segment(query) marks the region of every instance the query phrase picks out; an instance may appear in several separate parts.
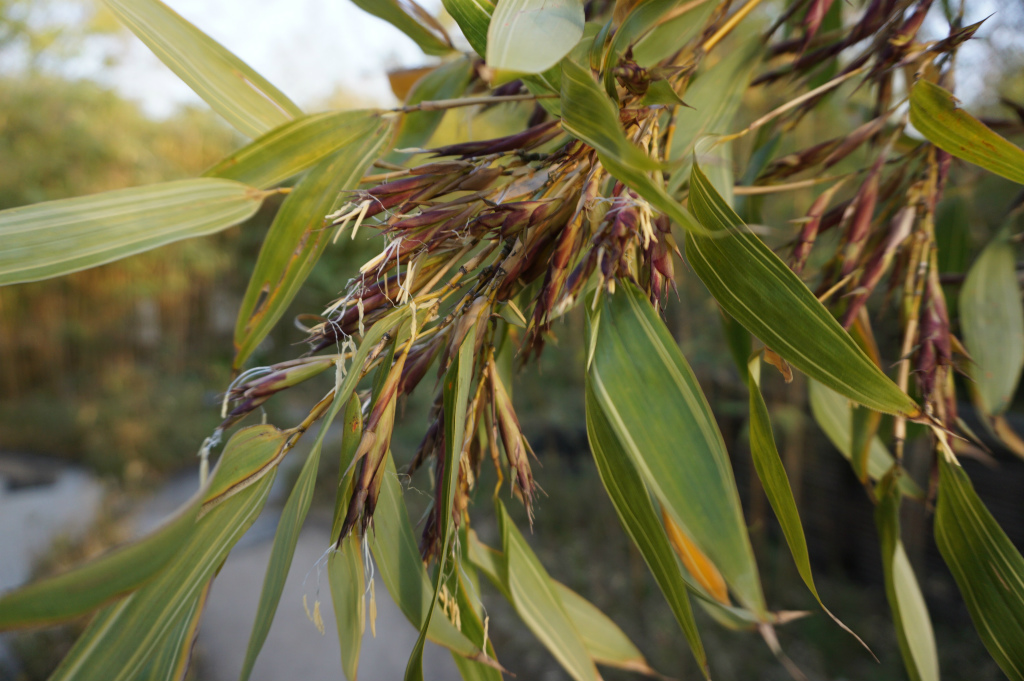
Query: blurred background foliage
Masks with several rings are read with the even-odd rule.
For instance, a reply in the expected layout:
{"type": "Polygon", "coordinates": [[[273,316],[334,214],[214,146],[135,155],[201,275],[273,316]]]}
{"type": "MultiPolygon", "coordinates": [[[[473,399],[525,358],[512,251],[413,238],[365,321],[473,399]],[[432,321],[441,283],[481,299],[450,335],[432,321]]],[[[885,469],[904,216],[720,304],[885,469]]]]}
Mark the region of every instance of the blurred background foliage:
{"type": "MultiPolygon", "coordinates": [[[[270,201],[253,220],[215,236],[186,242],[64,278],[0,289],[0,450],[60,456],[133,488],[151,486],[193,462],[198,446],[218,422],[221,392],[229,382],[234,316],[277,202],[270,201]]],[[[83,2],[0,1],[0,208],[197,175],[244,142],[209,111],[187,108],[160,122],[146,117],[138,105],[93,81],[68,77],[60,68],[96,36],[112,36],[110,19],[83,2]]],[[[674,622],[640,557],[623,535],[590,459],[583,414],[582,313],[578,310],[559,325],[543,357],[520,373],[514,392],[517,412],[543,466],[536,474],[547,494],[538,503],[536,529],[528,538],[553,576],[591,598],[643,648],[654,667],[678,679],[698,678],[674,622]]],[[[811,420],[802,376],[787,385],[773,373],[765,378],[765,391],[801,514],[824,601],[867,641],[882,662],[878,667],[850,638],[815,615],[779,631],[785,649],[811,678],[901,679],[904,674],[886,605],[872,511],[857,481],[811,420]]],[[[746,393],[723,341],[716,307],[697,279],[683,267],[665,316],[720,420],[732,456],[770,602],[788,610],[817,609],[801,584],[750,463],[746,440],[746,393]]],[[[932,612],[943,670],[947,678],[1000,679],[998,669],[982,648],[933,541],[925,508],[906,504],[903,535],[932,612]]],[[[955,306],[958,279],[1020,197],[1014,184],[957,162],[937,223],[949,302],[955,306]]],[[[1007,3],[980,44],[987,69],[971,74],[972,110],[1020,145],[1024,110],[1000,100],[1024,104],[1024,46],[1020,3],[1007,3]]],[[[980,494],[1016,545],[1024,545],[1024,463],[993,443],[991,458],[964,461],[980,494]]],[[[866,119],[871,103],[857,96],[833,98],[778,139],[752,136],[733,149],[740,170],[755,150],[776,143],[775,156],[839,134],[866,119]]],[[[702,626],[711,662],[721,679],[787,678],[767,649],[745,634],[702,626]]],[[[320,310],[377,246],[367,236],[326,253],[287,316],[320,310]]],[[[493,599],[492,634],[503,659],[515,659],[521,678],[561,678],[559,669],[500,599],[493,599]]],[[[805,213],[815,189],[742,200],[742,212],[772,246],[785,248],[797,231],[788,219],[805,213]]],[[[500,135],[529,110],[507,104],[471,121],[461,110],[447,114],[435,141],[442,143],[500,135]]],[[[416,447],[430,394],[423,389],[406,405],[392,445],[401,464],[416,447]]],[[[294,407],[273,400],[266,406],[270,422],[290,426],[327,385],[326,379],[287,393],[294,407]]],[[[283,322],[253,356],[257,365],[294,357],[303,332],[283,322]]],[[[883,356],[895,359],[898,331],[890,303],[880,295],[871,304],[883,356]],[[887,304],[889,323],[876,313],[887,304]]],[[[760,87],[747,92],[736,130],[786,98],[760,87]]],[[[482,538],[493,543],[495,530],[486,516],[489,498],[479,498],[475,515],[482,538]]],[[[906,467],[926,481],[926,451],[910,443],[906,467]]],[[[337,461],[325,456],[321,502],[331,504],[337,461]]],[[[360,95],[339,90],[326,104],[335,107],[367,106],[360,95]]],[[[836,172],[864,166],[866,156],[853,154],[836,172]]],[[[1010,420],[1023,432],[1019,396],[1010,420]]],[[[412,485],[428,488],[427,476],[419,474],[412,485]]]]}

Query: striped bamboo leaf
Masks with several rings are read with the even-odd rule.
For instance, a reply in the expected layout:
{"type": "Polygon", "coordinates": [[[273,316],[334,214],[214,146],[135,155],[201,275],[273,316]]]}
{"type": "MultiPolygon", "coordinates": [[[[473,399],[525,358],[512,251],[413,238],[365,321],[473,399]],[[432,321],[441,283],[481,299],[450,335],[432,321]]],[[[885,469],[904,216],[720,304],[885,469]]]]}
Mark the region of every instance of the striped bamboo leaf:
{"type": "Polygon", "coordinates": [[[159,0],[103,0],[114,15],[151,49],[156,56],[230,124],[243,134],[254,138],[302,114],[301,110],[285,95],[237,57],[159,0]]]}
{"type": "Polygon", "coordinates": [[[51,201],[0,211],[0,286],[60,276],[100,265],[183,239],[215,233],[242,222],[257,212],[266,194],[250,186],[222,179],[204,178],[177,181],[105,192],[87,196],[51,201]]]}
{"type": "Polygon", "coordinates": [[[492,69],[510,74],[539,74],[556,65],[577,43],[583,35],[585,19],[582,0],[505,0],[497,5],[489,23],[486,47],[486,62],[492,69]]]}

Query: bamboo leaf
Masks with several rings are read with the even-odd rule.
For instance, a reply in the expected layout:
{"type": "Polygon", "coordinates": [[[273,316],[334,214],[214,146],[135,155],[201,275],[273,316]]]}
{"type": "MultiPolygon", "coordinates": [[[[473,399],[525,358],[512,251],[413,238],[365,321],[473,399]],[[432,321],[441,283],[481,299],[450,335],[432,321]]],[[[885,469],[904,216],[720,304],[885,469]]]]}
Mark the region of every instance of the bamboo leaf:
{"type": "Polygon", "coordinates": [[[503,548],[507,563],[508,582],[511,601],[517,612],[534,634],[545,646],[571,677],[577,681],[596,681],[600,676],[578,632],[567,614],[552,580],[514,524],[501,502],[497,501],[499,525],[503,540],[503,548]]]}
{"type": "MultiPolygon", "coordinates": [[[[726,133],[735,119],[752,74],[759,61],[758,56],[761,44],[755,33],[754,39],[746,40],[741,47],[724,54],[720,60],[709,68],[699,73],[683,94],[688,107],[677,110],[675,123],[676,127],[669,156],[674,161],[682,161],[682,165],[674,170],[667,184],[667,191],[673,195],[689,178],[697,142],[706,136],[726,133]]],[[[707,167],[707,163],[699,152],[696,158],[703,168],[707,167]]],[[[712,150],[720,155],[723,145],[712,150]]]]}
{"type": "MultiPolygon", "coordinates": [[[[465,56],[443,64],[417,81],[406,100],[406,105],[414,105],[424,101],[450,99],[461,96],[465,91],[474,72],[472,60],[465,56]]],[[[442,111],[421,111],[404,114],[398,128],[394,149],[421,148],[426,146],[436,131],[446,112],[442,111]]]]}
{"type": "Polygon", "coordinates": [[[332,111],[300,117],[271,130],[227,157],[204,173],[205,176],[230,179],[263,189],[272,187],[312,166],[334,152],[371,134],[380,124],[380,113],[374,110],[332,111]]]}
{"type": "Polygon", "coordinates": [[[643,654],[614,622],[598,608],[586,599],[560,582],[554,581],[554,585],[566,613],[579,633],[584,645],[593,660],[599,664],[655,676],[656,672],[649,666],[643,654]]]}
{"type": "Polygon", "coordinates": [[[0,285],[27,282],[59,276],[100,265],[183,239],[210,234],[240,223],[255,214],[265,196],[264,192],[236,182],[210,178],[177,181],[111,191],[87,196],[51,201],[0,211],[0,285]]]}
{"type": "Polygon", "coordinates": [[[1024,680],[1024,559],[978,497],[967,475],[956,463],[946,459],[951,453],[939,454],[940,481],[935,522],[935,539],[941,553],[956,581],[976,629],[989,652],[1009,679],[1024,680]]]}
{"type": "Polygon", "coordinates": [[[255,520],[266,501],[274,475],[267,475],[214,508],[199,521],[190,539],[169,566],[147,585],[110,608],[92,622],[51,677],[51,681],[69,681],[73,679],[102,679],[112,681],[134,680],[150,661],[204,589],[231,549],[255,520]]]}
{"type": "MultiPolygon", "coordinates": [[[[852,406],[849,400],[838,393],[811,379],[809,383],[809,400],[812,414],[816,422],[832,444],[844,458],[851,462],[852,430],[852,406]]],[[[877,435],[871,438],[868,448],[867,470],[869,478],[876,481],[881,480],[893,466],[895,461],[891,454],[877,435]]],[[[899,478],[899,486],[903,494],[919,499],[924,499],[924,493],[915,482],[905,475],[899,478]]]]}
{"type": "Polygon", "coordinates": [[[159,0],[103,0],[116,17],[149,47],[157,57],[219,114],[240,132],[250,137],[256,137],[302,114],[301,110],[281,92],[241,60],[202,32],[159,0]]]}
{"type": "Polygon", "coordinates": [[[149,681],[180,681],[185,678],[198,630],[200,621],[212,584],[212,579],[193,602],[192,606],[180,616],[178,621],[160,647],[145,678],[149,681]]]}
{"type": "MultiPolygon", "coordinates": [[[[614,622],[589,601],[560,582],[552,580],[566,614],[578,633],[590,657],[600,664],[647,674],[655,674],[642,654],[614,622]]],[[[474,532],[470,532],[467,537],[469,561],[482,571],[509,602],[514,604],[509,583],[508,568],[505,554],[483,544],[474,532]]],[[[684,585],[680,591],[688,607],[684,585]]]]}
{"type": "MultiPolygon", "coordinates": [[[[255,618],[240,676],[240,681],[247,681],[269,632],[278,606],[291,565],[300,532],[311,503],[316,480],[321,448],[314,447],[303,466],[282,511],[276,532],[255,618]]],[[[325,422],[324,429],[330,425],[325,422]]]]}
{"type": "Polygon", "coordinates": [[[649,171],[659,170],[661,165],[628,139],[620,126],[618,109],[598,85],[588,71],[570,60],[563,60],[562,65],[561,94],[563,119],[563,129],[595,149],[601,162],[610,173],[633,189],[660,211],[664,212],[687,231],[706,231],[686,210],[647,175],[649,171]]]}
{"type": "Polygon", "coordinates": [[[366,169],[379,154],[389,134],[390,121],[380,120],[373,132],[318,162],[286,198],[265,239],[240,309],[235,331],[235,369],[241,366],[285,312],[325,249],[334,233],[327,228],[325,216],[344,199],[339,199],[344,191],[355,188],[366,169]]]}
{"type": "Polygon", "coordinates": [[[71,571],[30,584],[0,597],[0,631],[16,628],[54,624],[69,620],[95,610],[111,600],[135,590],[156,576],[175,557],[192,535],[205,490],[197,494],[167,521],[141,540],[120,548],[71,571]]]}
{"type": "Polygon", "coordinates": [[[284,448],[291,434],[287,431],[282,431],[271,425],[262,424],[241,429],[233,435],[221,456],[204,498],[202,512],[207,513],[213,507],[250,486],[275,469],[284,453],[284,448]]]}
{"type": "Polygon", "coordinates": [[[941,87],[926,80],[918,80],[911,89],[910,104],[910,120],[914,127],[931,142],[952,155],[982,167],[989,171],[1018,183],[1024,184],[1024,151],[990,129],[980,121],[958,107],[956,97],[941,87]]]}
{"type": "Polygon", "coordinates": [[[687,362],[645,295],[631,283],[621,281],[615,293],[602,297],[599,324],[591,323],[590,334],[596,340],[587,378],[595,400],[611,426],[617,446],[622,448],[673,520],[720,571],[741,604],[764,619],[768,618],[757,570],[726,448],[712,413],[687,362]]]}
{"type": "Polygon", "coordinates": [[[1022,308],[1020,287],[1017,279],[1015,249],[1008,239],[1008,231],[1004,230],[992,240],[980,254],[971,267],[960,293],[959,308],[964,340],[972,360],[968,370],[973,381],[972,389],[979,407],[987,417],[1001,416],[1009,406],[1016,390],[1024,363],[1024,312],[1022,308]]]}
{"type": "Polygon", "coordinates": [[[773,350],[801,371],[860,404],[879,411],[917,418],[921,413],[919,407],[878,368],[806,286],[741,220],[714,189],[698,165],[694,163],[690,186],[690,206],[696,217],[715,236],[707,238],[688,231],[685,239],[687,260],[723,309],[773,350]]]}
{"type": "Polygon", "coordinates": [[[866,644],[824,605],[814,582],[806,540],[798,510],[783,462],[776,447],[769,414],[760,387],[760,357],[755,357],[748,364],[748,387],[750,395],[750,444],[752,457],[756,472],[785,537],[800,576],[821,607],[838,625],[857,639],[866,648],[866,644]]]}
{"type": "Polygon", "coordinates": [[[411,38],[426,54],[438,56],[450,53],[453,49],[451,42],[443,26],[431,15],[413,0],[353,0],[353,3],[365,11],[388,22],[411,38]]]}
{"type": "Polygon", "coordinates": [[[480,57],[486,57],[488,31],[492,15],[494,11],[494,4],[489,0],[442,0],[444,8],[456,21],[470,45],[480,57]]]}
{"type": "MultiPolygon", "coordinates": [[[[361,647],[361,641],[365,628],[365,579],[363,558],[359,538],[351,532],[329,556],[327,569],[340,646],[342,666],[348,681],[356,681],[361,647]]],[[[342,424],[342,436],[338,491],[331,534],[331,538],[338,537],[351,494],[351,479],[354,471],[350,468],[362,434],[361,400],[354,394],[348,402],[342,424]]]]}
{"type": "MultiPolygon", "coordinates": [[[[917,580],[900,538],[899,509],[901,497],[894,480],[891,474],[878,487],[880,502],[876,510],[876,522],[879,531],[887,597],[890,606],[905,667],[912,681],[939,681],[939,670],[935,639],[928,611],[917,580]]],[[[900,469],[893,469],[897,476],[900,469]]]]}
{"type": "MultiPolygon", "coordinates": [[[[432,602],[433,586],[421,559],[412,525],[402,498],[401,488],[392,459],[389,455],[374,518],[374,531],[369,537],[369,543],[374,555],[377,570],[390,594],[403,613],[417,629],[421,628],[432,602]]],[[[481,651],[453,625],[443,613],[431,619],[426,638],[465,657],[476,659],[481,651]]]]}
{"type": "Polygon", "coordinates": [[[556,65],[578,42],[583,35],[585,19],[582,0],[503,0],[495,9],[488,28],[486,50],[486,61],[488,66],[497,71],[513,74],[539,74],[556,65]]]}

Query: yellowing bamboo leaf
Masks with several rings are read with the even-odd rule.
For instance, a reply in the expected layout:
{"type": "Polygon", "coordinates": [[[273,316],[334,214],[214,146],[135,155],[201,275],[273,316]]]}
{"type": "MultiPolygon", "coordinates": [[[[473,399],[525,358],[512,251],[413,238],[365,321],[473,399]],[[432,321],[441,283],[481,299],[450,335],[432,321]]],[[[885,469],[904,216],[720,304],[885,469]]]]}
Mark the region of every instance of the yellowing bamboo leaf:
{"type": "Polygon", "coordinates": [[[390,121],[380,120],[372,132],[322,160],[307,173],[285,200],[264,241],[240,309],[235,331],[235,368],[240,367],[285,312],[334,235],[325,218],[332,209],[344,201],[344,191],[356,188],[364,172],[379,154],[389,135],[391,125],[390,121]]]}
{"type": "Polygon", "coordinates": [[[887,597],[893,618],[901,651],[908,674],[913,681],[939,681],[939,670],[937,652],[932,626],[924,599],[900,537],[899,514],[900,494],[890,475],[878,486],[880,501],[876,511],[876,521],[879,531],[887,597]]]}
{"type": "Polygon", "coordinates": [[[1008,232],[1003,231],[994,238],[979,255],[969,270],[959,296],[959,309],[964,341],[972,360],[968,370],[973,382],[971,388],[979,406],[987,417],[1001,416],[1008,408],[1016,390],[1024,363],[1024,310],[1021,299],[1021,290],[1017,279],[1015,247],[1007,240],[1008,232]]]}
{"type": "Polygon", "coordinates": [[[692,578],[716,600],[725,605],[730,605],[727,586],[721,574],[707,556],[702,553],[699,549],[663,508],[662,513],[662,519],[669,541],[692,578]]]}
{"type": "Polygon", "coordinates": [[[918,80],[911,89],[910,106],[910,120],[914,127],[936,146],[953,155],[1015,182],[1024,184],[1024,151],[990,129],[980,121],[958,107],[956,97],[941,87],[926,80],[918,80]]]}
{"type": "Polygon", "coordinates": [[[104,0],[109,10],[152,50],[154,54],[219,114],[240,132],[250,137],[256,137],[302,114],[301,110],[281,92],[241,60],[202,32],[159,0],[104,0]]]}
{"type": "Polygon", "coordinates": [[[620,125],[618,109],[599,86],[587,70],[568,59],[562,62],[561,92],[563,129],[595,149],[602,164],[614,176],[632,188],[656,208],[665,213],[687,231],[706,231],[693,217],[658,184],[647,175],[649,171],[660,171],[660,164],[628,139],[620,125]]]}
{"type": "MultiPolygon", "coordinates": [[[[819,426],[832,444],[844,458],[851,462],[852,430],[851,404],[848,399],[814,380],[809,380],[809,399],[812,415],[819,426]]],[[[867,469],[869,478],[876,481],[881,480],[894,465],[894,459],[879,437],[873,436],[868,447],[867,469]]],[[[899,485],[903,494],[920,499],[924,499],[924,492],[907,475],[900,476],[899,485]]]]}
{"type": "Polygon", "coordinates": [[[597,681],[600,677],[579,633],[568,616],[552,580],[514,524],[501,502],[497,501],[499,523],[507,565],[508,583],[512,604],[534,634],[545,646],[571,677],[577,681],[597,681]]]}
{"type": "Polygon", "coordinates": [[[480,57],[486,57],[487,49],[487,38],[491,17],[494,11],[494,4],[489,0],[442,0],[445,9],[449,13],[459,26],[470,45],[480,57]]]}
{"type": "Polygon", "coordinates": [[[273,187],[308,168],[339,149],[358,141],[373,133],[380,123],[380,113],[373,110],[330,111],[297,118],[269,131],[239,150],[233,153],[205,172],[205,176],[235,180],[262,189],[273,187]]]}
{"type": "Polygon", "coordinates": [[[778,354],[807,375],[863,405],[876,410],[915,418],[921,416],[921,409],[880,370],[789,267],[749,230],[711,185],[697,163],[693,165],[690,186],[690,206],[699,222],[714,234],[711,238],[688,231],[686,237],[686,256],[693,269],[725,311],[778,354]]]}
{"type": "Polygon", "coordinates": [[[583,35],[585,19],[582,0],[505,0],[497,4],[488,27],[486,50],[486,63],[494,70],[518,74],[539,74],[556,65],[577,43],[583,35]]]}
{"type": "Polygon", "coordinates": [[[620,282],[614,294],[603,295],[589,329],[594,354],[587,373],[588,384],[617,441],[667,512],[703,554],[709,558],[743,606],[767,620],[768,614],[728,455],[713,415],[687,362],[646,296],[630,282],[620,282]]]}
{"type": "Polygon", "coordinates": [[[453,49],[451,42],[443,26],[429,13],[413,0],[353,0],[353,3],[365,11],[388,22],[411,38],[426,54],[438,56],[450,53],[453,49]]]}
{"type": "Polygon", "coordinates": [[[0,286],[54,277],[100,265],[183,239],[214,233],[239,223],[254,215],[265,196],[263,192],[240,183],[218,179],[207,178],[169,182],[41,203],[0,211],[0,286]]]}
{"type": "Polygon", "coordinates": [[[939,454],[940,481],[934,528],[936,543],[960,590],[977,631],[986,647],[1008,678],[1018,681],[1024,678],[1024,559],[978,497],[967,475],[958,464],[949,461],[939,454]]]}

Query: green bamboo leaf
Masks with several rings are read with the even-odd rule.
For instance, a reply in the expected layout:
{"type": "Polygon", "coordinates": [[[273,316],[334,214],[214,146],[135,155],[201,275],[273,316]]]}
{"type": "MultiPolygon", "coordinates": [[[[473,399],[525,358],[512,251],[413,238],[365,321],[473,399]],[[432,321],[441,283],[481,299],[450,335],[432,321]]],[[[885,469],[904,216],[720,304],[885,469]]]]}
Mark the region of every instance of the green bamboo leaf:
{"type": "Polygon", "coordinates": [[[262,189],[270,188],[312,166],[334,152],[373,133],[380,123],[380,112],[373,110],[355,110],[351,111],[330,111],[297,118],[267,132],[205,172],[205,176],[235,180],[262,189]]]}
{"type": "Polygon", "coordinates": [[[190,608],[179,616],[179,620],[171,630],[165,641],[161,645],[145,677],[147,681],[180,681],[185,678],[202,615],[212,582],[211,580],[192,604],[190,608]]]}
{"type": "Polygon", "coordinates": [[[442,0],[444,8],[456,21],[470,45],[480,57],[485,57],[487,49],[487,38],[491,17],[494,11],[494,4],[489,0],[442,0]]]}
{"type": "Polygon", "coordinates": [[[623,669],[653,676],[658,675],[649,665],[641,652],[618,626],[598,608],[585,598],[558,581],[552,581],[567,615],[579,633],[585,647],[594,661],[599,664],[623,669]]]}
{"type": "MultiPolygon", "coordinates": [[[[939,669],[935,639],[928,611],[917,580],[900,538],[899,509],[901,496],[891,474],[879,486],[879,504],[876,510],[876,522],[879,531],[887,598],[889,603],[905,667],[912,681],[939,681],[939,669]]],[[[899,469],[894,469],[895,474],[899,476],[899,469]]]]}
{"type": "Polygon", "coordinates": [[[159,0],[103,0],[116,17],[149,47],[157,57],[231,125],[248,137],[256,137],[302,114],[301,110],[281,92],[241,60],[202,32],[159,0]]]}
{"type": "MultiPolygon", "coordinates": [[[[697,141],[707,136],[727,133],[735,119],[752,74],[759,61],[758,54],[762,48],[759,36],[755,36],[741,44],[740,48],[723,54],[722,59],[709,68],[700,72],[682,96],[689,107],[680,108],[676,113],[675,129],[669,156],[674,161],[683,161],[682,165],[674,170],[667,184],[667,191],[674,195],[689,177],[697,141]]],[[[723,155],[723,145],[712,150],[719,155],[723,155]]],[[[703,168],[708,166],[699,153],[697,157],[703,168]]]]}
{"type": "Polygon", "coordinates": [[[686,591],[689,586],[696,591],[703,591],[700,587],[687,578],[677,561],[643,480],[621,445],[616,434],[597,401],[589,380],[586,389],[586,414],[588,439],[600,477],[627,534],[641,553],[687,639],[696,660],[705,677],[710,678],[707,659],[686,591]]]}
{"type": "Polygon", "coordinates": [[[960,293],[959,305],[964,341],[972,359],[969,372],[973,382],[972,389],[979,406],[988,417],[1000,416],[1006,411],[1016,391],[1024,363],[1024,312],[1021,301],[1021,290],[1017,279],[1015,249],[1008,239],[1009,233],[1005,229],[989,243],[972,265],[960,293]]]}
{"type": "MultiPolygon", "coordinates": [[[[812,415],[833,446],[847,461],[851,461],[852,427],[851,402],[843,396],[812,379],[809,383],[809,399],[812,415]]],[[[892,468],[896,461],[877,435],[871,439],[868,450],[867,470],[870,480],[880,481],[892,468]]],[[[918,499],[924,499],[924,493],[916,483],[907,476],[900,476],[899,485],[903,494],[918,499]]]]}
{"type": "MultiPolygon", "coordinates": [[[[454,500],[457,488],[466,424],[467,403],[473,373],[475,357],[475,344],[473,340],[475,335],[475,325],[463,339],[456,353],[454,361],[445,374],[443,382],[444,432],[444,454],[442,474],[441,504],[438,512],[438,542],[441,547],[435,573],[432,604],[421,626],[418,638],[408,662],[405,674],[406,681],[423,681],[423,653],[431,620],[439,598],[447,564],[452,532],[454,500]]],[[[458,559],[456,558],[455,572],[458,573],[458,559]]]]}
{"type": "Polygon", "coordinates": [[[599,86],[587,70],[568,59],[562,62],[561,94],[563,118],[562,123],[563,129],[595,149],[601,162],[611,174],[632,188],[656,208],[666,214],[688,231],[706,231],[685,209],[648,176],[649,171],[660,170],[660,164],[628,139],[620,126],[618,109],[599,86]]]}
{"type": "Polygon", "coordinates": [[[503,0],[495,9],[488,28],[486,48],[486,62],[492,69],[510,74],[539,74],[555,66],[578,42],[583,35],[585,19],[582,0],[503,0]]]}
{"type": "Polygon", "coordinates": [[[266,193],[237,182],[209,178],[177,181],[105,192],[87,196],[51,201],[0,211],[0,286],[59,276],[100,265],[180,240],[214,233],[240,223],[256,213],[266,193]]]}
{"type": "MultiPolygon", "coordinates": [[[[646,674],[656,675],[640,651],[612,620],[582,596],[556,580],[552,581],[566,614],[579,634],[588,653],[596,663],[646,674]]],[[[470,563],[482,571],[510,603],[514,603],[509,584],[508,568],[505,554],[483,544],[474,531],[467,535],[468,554],[470,563]]],[[[685,585],[680,590],[688,610],[689,605],[685,598],[685,585]]]]}
{"type": "Polygon", "coordinates": [[[372,132],[322,160],[307,173],[285,200],[264,241],[240,309],[235,331],[235,368],[240,367],[285,312],[332,238],[333,231],[325,228],[325,217],[335,207],[344,201],[343,192],[355,188],[366,169],[379,154],[389,135],[392,122],[381,119],[372,132]]]}
{"type": "Polygon", "coordinates": [[[203,513],[207,513],[213,507],[250,486],[275,469],[285,452],[285,446],[292,434],[287,431],[282,431],[271,425],[262,424],[241,429],[232,436],[219,460],[203,501],[203,513]]]}
{"type": "MultiPolygon", "coordinates": [[[[424,76],[414,85],[406,100],[406,105],[414,105],[424,101],[450,99],[461,96],[468,86],[474,71],[472,61],[467,55],[440,66],[424,76]]],[[[394,149],[421,148],[427,145],[440,124],[446,112],[442,111],[421,111],[404,114],[399,125],[394,149]]]]}
{"type": "Polygon", "coordinates": [[[594,350],[587,377],[597,403],[610,423],[616,439],[669,514],[718,569],[742,605],[765,619],[769,618],[728,455],[712,413],[687,362],[646,296],[630,282],[620,282],[615,294],[606,295],[601,302],[599,322],[590,324],[594,350]]]}
{"type": "Polygon", "coordinates": [[[910,120],[913,126],[931,142],[952,155],[982,167],[989,171],[1018,183],[1024,184],[1024,151],[990,129],[984,124],[957,106],[957,99],[950,93],[936,84],[923,80],[918,80],[911,89],[910,104],[910,120]]]}
{"type": "MultiPolygon", "coordinates": [[[[374,556],[377,570],[390,594],[405,616],[417,629],[421,628],[433,601],[433,585],[421,559],[414,531],[408,515],[392,458],[388,456],[379,498],[374,514],[374,532],[369,535],[369,543],[374,556]]],[[[431,618],[427,638],[432,641],[470,659],[479,659],[481,651],[442,614],[431,618]]]]}
{"type": "Polygon", "coordinates": [[[198,493],[167,521],[144,538],[63,574],[30,584],[0,597],[0,631],[16,628],[55,624],[78,617],[94,610],[114,599],[135,590],[152,579],[171,562],[192,535],[205,490],[198,493]]]}
{"type": "Polygon", "coordinates": [[[713,188],[697,163],[693,165],[690,186],[690,206],[696,218],[715,235],[707,238],[688,231],[685,239],[687,260],[723,309],[773,350],[801,371],[860,404],[876,410],[915,418],[921,415],[920,407],[880,370],[804,284],[742,221],[713,188]]]}
{"type": "Polygon", "coordinates": [[[600,676],[578,632],[567,614],[552,580],[514,524],[501,502],[497,500],[498,518],[507,564],[508,583],[511,601],[517,612],[534,634],[545,646],[571,677],[577,681],[596,681],[600,676]]]}
{"type": "Polygon", "coordinates": [[[51,677],[51,681],[69,681],[73,679],[101,679],[112,681],[135,679],[156,654],[181,618],[192,606],[235,544],[255,520],[265,502],[274,478],[273,474],[265,476],[217,506],[199,521],[190,539],[173,562],[151,582],[115,605],[92,622],[51,677]]]}
{"type": "MultiPolygon", "coordinates": [[[[348,681],[356,681],[362,638],[365,627],[365,577],[361,543],[355,533],[350,533],[329,556],[327,569],[340,646],[342,666],[348,681]]],[[[348,402],[342,424],[342,436],[338,491],[331,533],[332,538],[338,537],[351,494],[351,481],[354,470],[351,465],[362,434],[361,400],[354,394],[348,402]]]]}
{"type": "Polygon", "coordinates": [[[353,3],[365,11],[388,22],[411,38],[426,54],[438,56],[450,53],[453,49],[451,42],[443,26],[431,15],[413,0],[353,0],[353,3]]]}
{"type": "Polygon", "coordinates": [[[776,446],[769,414],[760,389],[760,358],[756,357],[748,363],[748,387],[750,395],[750,444],[752,457],[756,472],[785,537],[800,576],[823,610],[842,628],[853,636],[867,648],[865,643],[824,605],[814,582],[807,545],[799,513],[786,471],[776,446]]]}
{"type": "Polygon", "coordinates": [[[940,481],[935,522],[935,539],[941,553],[956,581],[976,629],[989,652],[1008,677],[1018,681],[1024,678],[1024,559],[978,497],[966,473],[952,460],[952,453],[939,454],[940,481]]]}
{"type": "MultiPolygon", "coordinates": [[[[291,565],[300,532],[311,503],[316,480],[321,448],[314,447],[303,466],[282,511],[273,543],[256,615],[239,679],[243,681],[248,680],[271,627],[291,565]]],[[[323,429],[330,425],[324,422],[323,429]]]]}

